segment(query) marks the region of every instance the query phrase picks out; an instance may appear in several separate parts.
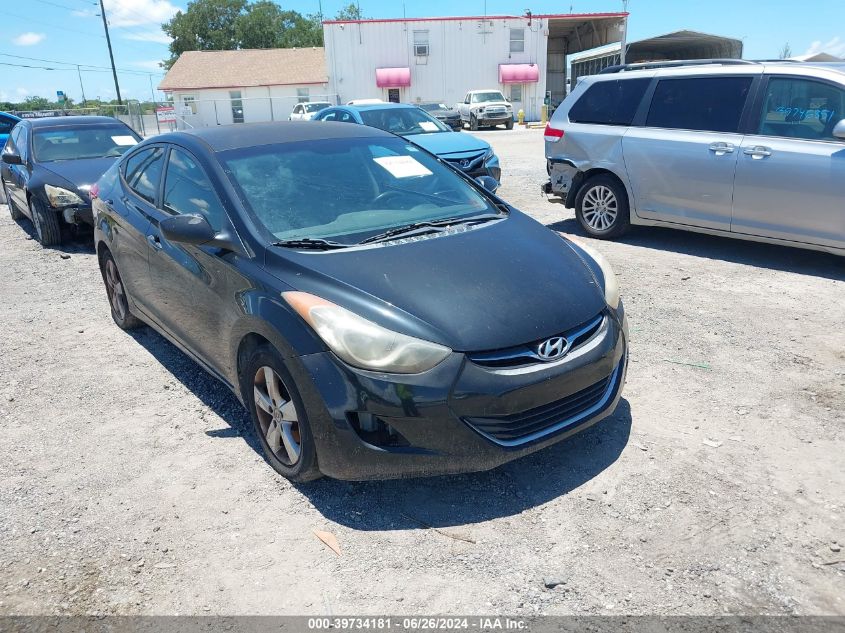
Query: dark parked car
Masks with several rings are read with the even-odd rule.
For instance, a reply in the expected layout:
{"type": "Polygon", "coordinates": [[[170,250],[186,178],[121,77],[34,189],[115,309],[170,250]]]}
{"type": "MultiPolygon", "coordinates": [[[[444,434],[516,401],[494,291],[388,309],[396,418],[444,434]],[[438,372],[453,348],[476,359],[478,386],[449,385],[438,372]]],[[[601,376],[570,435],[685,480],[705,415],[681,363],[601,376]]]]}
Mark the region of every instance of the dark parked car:
{"type": "Polygon", "coordinates": [[[626,372],[627,327],[615,276],[605,261],[512,208],[475,181],[442,164],[435,156],[399,137],[365,126],[334,123],[286,122],[200,129],[162,135],[142,142],[104,175],[93,192],[96,248],[114,320],[124,330],[149,323],[235,392],[249,411],[268,460],[280,474],[299,482],[324,474],[343,479],[381,478],[485,470],[557,442],[612,413],[619,399],[626,372]]]}
{"type": "Polygon", "coordinates": [[[89,190],[105,171],[128,149],[142,139],[130,128],[115,118],[88,116],[66,116],[21,120],[13,129],[3,150],[0,180],[12,217],[17,220],[26,215],[32,220],[39,242],[45,246],[59,244],[62,238],[62,222],[71,225],[92,223],[89,190]]]}
{"type": "Polygon", "coordinates": [[[460,117],[460,113],[455,109],[450,107],[442,103],[432,102],[430,103],[419,103],[417,106],[449,127],[454,131],[460,131],[464,128],[460,117]]]}
{"type": "Polygon", "coordinates": [[[501,169],[499,160],[489,143],[469,134],[456,133],[432,116],[416,107],[408,104],[386,103],[367,104],[357,105],[335,106],[321,111],[311,120],[364,124],[399,135],[447,161],[454,167],[473,177],[488,176],[501,181],[501,169]]]}

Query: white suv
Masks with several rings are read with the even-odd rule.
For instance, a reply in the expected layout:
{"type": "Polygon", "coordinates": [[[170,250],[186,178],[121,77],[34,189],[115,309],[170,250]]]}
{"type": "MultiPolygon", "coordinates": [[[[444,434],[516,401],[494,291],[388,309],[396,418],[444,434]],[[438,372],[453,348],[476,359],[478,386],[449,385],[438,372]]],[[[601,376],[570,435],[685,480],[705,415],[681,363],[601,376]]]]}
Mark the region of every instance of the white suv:
{"type": "Polygon", "coordinates": [[[601,239],[621,236],[631,224],[655,225],[827,251],[845,255],[845,64],[818,64],[732,60],[689,61],[611,67],[598,75],[584,78],[557,109],[545,132],[545,148],[551,179],[543,189],[575,209],[577,219],[586,232],[601,239]]]}

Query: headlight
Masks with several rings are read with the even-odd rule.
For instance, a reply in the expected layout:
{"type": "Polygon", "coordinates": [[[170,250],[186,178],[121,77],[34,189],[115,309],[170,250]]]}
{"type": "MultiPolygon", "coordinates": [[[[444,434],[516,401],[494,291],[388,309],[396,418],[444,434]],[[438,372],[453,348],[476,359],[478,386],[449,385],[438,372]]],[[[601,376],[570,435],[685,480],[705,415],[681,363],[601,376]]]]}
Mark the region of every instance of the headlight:
{"type": "Polygon", "coordinates": [[[604,291],[606,303],[611,307],[615,309],[619,306],[620,294],[618,280],[608,260],[598,251],[579,240],[575,242],[578,247],[584,251],[594,260],[601,270],[604,281],[604,291]]]}
{"type": "Polygon", "coordinates": [[[492,148],[489,148],[484,155],[483,160],[484,163],[488,162],[488,161],[494,157],[494,152],[492,148]]]}
{"type": "Polygon", "coordinates": [[[45,192],[52,207],[62,207],[66,206],[84,204],[83,200],[75,193],[66,189],[45,184],[45,192]]]}
{"type": "Polygon", "coordinates": [[[428,370],[443,361],[452,351],[447,347],[392,331],[365,319],[335,304],[308,293],[294,291],[281,293],[283,297],[300,316],[312,327],[331,350],[343,360],[352,365],[366,369],[394,373],[418,373],[428,370]]]}

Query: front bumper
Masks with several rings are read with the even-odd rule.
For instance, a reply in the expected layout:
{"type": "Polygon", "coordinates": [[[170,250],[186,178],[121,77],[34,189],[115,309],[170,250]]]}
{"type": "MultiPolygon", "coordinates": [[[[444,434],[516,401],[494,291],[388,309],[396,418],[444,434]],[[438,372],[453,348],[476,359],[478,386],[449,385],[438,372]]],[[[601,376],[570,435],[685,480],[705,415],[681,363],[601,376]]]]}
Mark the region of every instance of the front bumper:
{"type": "Polygon", "coordinates": [[[627,326],[621,303],[618,311],[607,311],[604,329],[586,344],[560,361],[516,369],[484,367],[470,360],[466,354],[455,353],[427,373],[401,376],[372,372],[349,367],[328,351],[301,357],[297,384],[307,384],[301,391],[316,444],[320,470],[330,477],[353,480],[429,476],[487,470],[547,447],[591,426],[614,412],[621,395],[627,368],[627,326]],[[355,421],[368,415],[393,429],[403,441],[399,444],[371,443],[355,421]],[[588,389],[603,390],[590,406],[573,415],[572,408],[588,389]],[[519,436],[512,431],[515,419],[519,425],[530,424],[533,432],[519,436]],[[559,411],[562,419],[553,418],[559,411]]]}
{"type": "Polygon", "coordinates": [[[83,223],[93,227],[94,222],[93,217],[93,211],[91,206],[84,206],[82,207],[64,207],[60,212],[65,222],[74,225],[83,223]]]}

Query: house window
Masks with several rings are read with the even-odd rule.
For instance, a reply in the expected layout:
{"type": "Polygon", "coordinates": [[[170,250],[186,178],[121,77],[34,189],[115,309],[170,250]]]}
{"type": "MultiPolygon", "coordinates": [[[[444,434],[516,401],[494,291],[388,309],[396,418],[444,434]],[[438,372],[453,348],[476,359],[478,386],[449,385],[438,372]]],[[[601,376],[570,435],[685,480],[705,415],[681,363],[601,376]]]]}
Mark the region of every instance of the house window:
{"type": "Polygon", "coordinates": [[[197,115],[197,108],[196,97],[194,96],[182,95],[182,102],[183,110],[181,114],[184,116],[189,115],[197,115]]]}
{"type": "Polygon", "coordinates": [[[429,30],[416,30],[413,32],[414,40],[414,56],[429,56],[429,30]]]}
{"type": "Polygon", "coordinates": [[[525,49],[524,28],[510,28],[510,52],[524,52],[525,49]]]}
{"type": "Polygon", "coordinates": [[[510,101],[514,103],[522,102],[523,98],[523,88],[522,84],[510,84],[510,101]]]}
{"type": "Polygon", "coordinates": [[[233,123],[244,123],[244,112],[241,91],[231,91],[229,92],[233,123]]]}
{"type": "Polygon", "coordinates": [[[297,88],[297,93],[298,103],[304,103],[309,101],[309,88],[297,88]]]}

